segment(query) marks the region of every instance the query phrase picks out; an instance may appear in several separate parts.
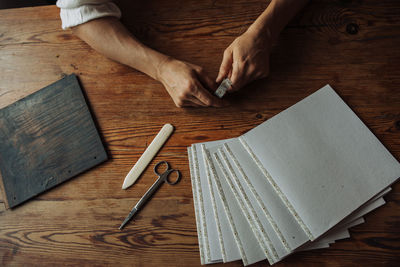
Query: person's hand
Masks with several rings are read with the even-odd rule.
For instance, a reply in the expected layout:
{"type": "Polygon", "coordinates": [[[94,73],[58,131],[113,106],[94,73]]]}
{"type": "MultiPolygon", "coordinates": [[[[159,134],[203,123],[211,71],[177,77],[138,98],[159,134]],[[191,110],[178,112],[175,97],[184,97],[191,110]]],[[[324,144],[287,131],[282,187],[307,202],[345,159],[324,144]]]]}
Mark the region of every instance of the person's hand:
{"type": "Polygon", "coordinates": [[[219,84],[223,79],[227,77],[231,80],[232,84],[231,88],[227,91],[236,91],[252,81],[266,77],[269,73],[269,58],[271,46],[271,38],[264,32],[259,32],[249,30],[235,39],[228,48],[224,50],[223,58],[216,81],[219,84]]]}
{"type": "Polygon", "coordinates": [[[196,107],[205,106],[221,107],[224,103],[222,101],[211,93],[216,90],[216,84],[204,71],[201,67],[185,62],[169,58],[160,64],[158,72],[158,80],[164,85],[177,107],[183,107],[192,106],[196,107]]]}

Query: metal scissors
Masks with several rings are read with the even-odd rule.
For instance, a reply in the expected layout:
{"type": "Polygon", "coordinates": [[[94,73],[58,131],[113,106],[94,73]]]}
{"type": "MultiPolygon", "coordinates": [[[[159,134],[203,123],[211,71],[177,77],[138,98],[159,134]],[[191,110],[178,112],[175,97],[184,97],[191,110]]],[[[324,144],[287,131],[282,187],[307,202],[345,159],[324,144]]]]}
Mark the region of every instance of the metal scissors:
{"type": "Polygon", "coordinates": [[[143,196],[132,209],[128,216],[125,219],[119,228],[120,229],[122,229],[130,220],[144,205],[147,201],[161,185],[165,182],[171,185],[174,185],[180,181],[181,175],[180,171],[175,169],[170,168],[170,167],[167,161],[160,161],[154,166],[154,170],[155,174],[159,177],[156,181],[147,191],[143,196]],[[170,176],[172,173],[176,173],[177,178],[173,181],[170,180],[170,176]],[[161,165],[165,165],[166,169],[161,174],[159,170],[159,169],[161,165]]]}

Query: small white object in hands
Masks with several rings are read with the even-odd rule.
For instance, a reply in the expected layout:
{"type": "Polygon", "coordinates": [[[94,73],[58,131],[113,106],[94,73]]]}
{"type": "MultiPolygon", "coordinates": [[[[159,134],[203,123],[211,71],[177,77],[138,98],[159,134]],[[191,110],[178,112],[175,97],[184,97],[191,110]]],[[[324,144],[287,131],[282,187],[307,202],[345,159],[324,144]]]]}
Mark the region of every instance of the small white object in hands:
{"type": "Polygon", "coordinates": [[[220,98],[222,98],[225,94],[227,90],[227,89],[231,87],[232,83],[229,78],[227,78],[223,80],[217,89],[214,94],[220,98]]]}

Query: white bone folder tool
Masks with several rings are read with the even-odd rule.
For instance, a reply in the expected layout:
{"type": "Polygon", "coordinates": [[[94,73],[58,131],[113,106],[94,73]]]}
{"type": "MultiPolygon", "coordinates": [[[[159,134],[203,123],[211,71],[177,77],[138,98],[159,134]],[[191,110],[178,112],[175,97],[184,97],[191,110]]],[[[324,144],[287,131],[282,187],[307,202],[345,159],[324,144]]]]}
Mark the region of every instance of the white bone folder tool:
{"type": "Polygon", "coordinates": [[[175,128],[170,124],[165,124],[160,131],[153,140],[139,159],[133,167],[129,172],[125,178],[121,189],[126,189],[130,186],[135,183],[135,182],[157,153],[172,133],[175,128]]]}

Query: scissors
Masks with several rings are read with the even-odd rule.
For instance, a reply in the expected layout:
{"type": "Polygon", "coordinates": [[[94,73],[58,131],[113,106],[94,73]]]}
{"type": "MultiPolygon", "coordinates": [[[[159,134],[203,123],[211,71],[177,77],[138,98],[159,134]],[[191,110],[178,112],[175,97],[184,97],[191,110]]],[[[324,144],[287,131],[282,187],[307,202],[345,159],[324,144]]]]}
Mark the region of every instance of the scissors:
{"type": "Polygon", "coordinates": [[[159,161],[154,167],[154,173],[159,177],[155,182],[147,191],[143,196],[132,209],[119,228],[121,230],[130,220],[144,205],[147,201],[161,185],[165,182],[171,185],[174,185],[178,183],[181,177],[181,174],[179,170],[174,169],[170,168],[170,167],[167,161],[159,161]],[[176,177],[175,181],[170,181],[170,175],[175,172],[177,177],[176,177]],[[160,173],[159,170],[162,165],[165,165],[166,168],[163,173],[160,173]]]}

